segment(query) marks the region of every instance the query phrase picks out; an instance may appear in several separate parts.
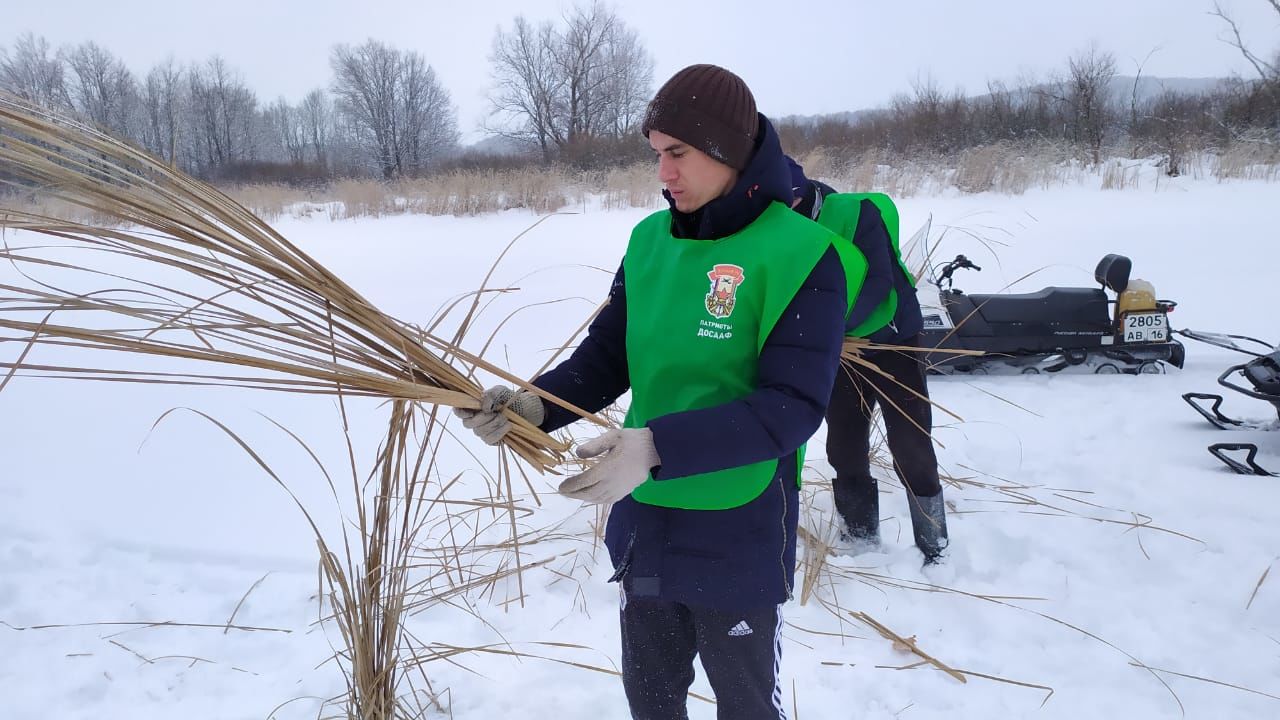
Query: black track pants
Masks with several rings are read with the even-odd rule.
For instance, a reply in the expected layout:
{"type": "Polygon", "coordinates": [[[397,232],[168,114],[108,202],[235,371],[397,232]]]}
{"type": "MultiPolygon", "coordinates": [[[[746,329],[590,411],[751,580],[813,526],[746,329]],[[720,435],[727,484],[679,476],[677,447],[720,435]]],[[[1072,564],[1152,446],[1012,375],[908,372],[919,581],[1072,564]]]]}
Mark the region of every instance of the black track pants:
{"type": "Polygon", "coordinates": [[[694,679],[694,657],[698,656],[715,694],[718,720],[785,720],[778,677],[782,618],[780,605],[744,611],[725,611],[691,606],[644,597],[625,596],[621,611],[622,677],[633,720],[686,720],[687,692],[694,679]]]}
{"type": "MultiPolygon", "coordinates": [[[[833,486],[836,507],[854,535],[878,528],[878,506],[877,483],[871,473],[869,456],[872,411],[878,403],[882,411],[890,451],[900,480],[917,497],[931,497],[941,491],[935,453],[929,434],[932,430],[932,415],[920,353],[881,351],[869,355],[868,359],[893,380],[883,376],[871,369],[846,363],[839,369],[826,417],[828,425],[827,444],[828,459],[836,473],[833,486]]],[[[916,345],[914,339],[903,344],[916,345]]]]}

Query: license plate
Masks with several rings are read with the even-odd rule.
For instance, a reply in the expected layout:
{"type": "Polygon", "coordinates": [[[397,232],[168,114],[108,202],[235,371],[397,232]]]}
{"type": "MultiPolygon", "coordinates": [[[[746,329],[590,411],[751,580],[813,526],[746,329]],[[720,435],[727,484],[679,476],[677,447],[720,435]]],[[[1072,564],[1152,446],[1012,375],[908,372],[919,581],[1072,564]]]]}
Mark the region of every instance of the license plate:
{"type": "Polygon", "coordinates": [[[1123,343],[1144,343],[1167,342],[1169,337],[1167,315],[1163,312],[1138,312],[1125,314],[1122,320],[1123,343]]]}

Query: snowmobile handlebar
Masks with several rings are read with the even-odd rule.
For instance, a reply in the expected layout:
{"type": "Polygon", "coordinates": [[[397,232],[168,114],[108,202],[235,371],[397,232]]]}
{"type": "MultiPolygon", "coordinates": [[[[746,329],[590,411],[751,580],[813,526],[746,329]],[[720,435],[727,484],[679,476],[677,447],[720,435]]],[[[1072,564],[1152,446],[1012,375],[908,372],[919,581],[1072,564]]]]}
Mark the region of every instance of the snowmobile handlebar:
{"type": "Polygon", "coordinates": [[[952,277],[955,271],[959,269],[972,269],[977,271],[981,271],[981,267],[974,264],[966,257],[962,254],[958,254],[955,259],[944,264],[937,282],[940,288],[944,281],[948,288],[952,287],[953,278],[952,277]]]}

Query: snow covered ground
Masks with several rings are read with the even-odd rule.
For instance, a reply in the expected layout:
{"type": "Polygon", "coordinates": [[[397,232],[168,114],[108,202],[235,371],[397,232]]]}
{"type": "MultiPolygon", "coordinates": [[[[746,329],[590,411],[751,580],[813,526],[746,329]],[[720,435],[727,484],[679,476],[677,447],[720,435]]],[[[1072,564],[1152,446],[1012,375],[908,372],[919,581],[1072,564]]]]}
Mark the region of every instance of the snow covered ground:
{"type": "MultiPolygon", "coordinates": [[[[1181,392],[1210,389],[1232,354],[1191,345],[1186,370],[1161,376],[946,378],[932,382],[934,398],[964,420],[939,419],[940,463],[958,482],[947,488],[953,551],[947,566],[922,573],[896,482],[882,499],[886,553],[837,559],[807,604],[788,604],[783,666],[787,705],[798,718],[1270,718],[1280,713],[1280,577],[1257,583],[1280,557],[1280,479],[1231,475],[1203,450],[1224,437],[1181,403],[1181,392]],[[918,661],[849,614],[862,611],[950,667],[971,673],[964,684],[918,661]]],[[[215,427],[192,413],[176,412],[151,429],[166,409],[188,406],[224,421],[260,451],[308,507],[323,515],[334,503],[309,457],[262,415],[295,431],[332,467],[342,467],[344,442],[333,400],[224,389],[183,389],[16,378],[0,399],[0,718],[311,718],[344,689],[324,627],[317,624],[316,549],[310,530],[288,497],[215,427]]],[[[1178,302],[1174,325],[1280,339],[1273,314],[1280,262],[1275,230],[1276,185],[1183,180],[1126,192],[1064,187],[1013,197],[987,195],[914,198],[901,202],[904,235],[932,216],[943,256],[963,252],[985,269],[956,282],[969,291],[996,291],[1030,271],[1042,269],[1012,289],[1091,284],[1093,264],[1108,251],[1131,256],[1135,273],[1178,302]],[[977,238],[1003,243],[994,258],[977,238]]],[[[423,324],[451,297],[475,288],[504,245],[536,218],[514,212],[474,219],[405,217],[332,223],[319,218],[282,220],[276,227],[392,315],[423,324]]],[[[467,646],[501,643],[520,652],[605,668],[617,665],[616,588],[607,584],[607,557],[582,540],[569,538],[533,548],[532,558],[561,557],[525,574],[525,606],[513,602],[514,584],[471,599],[471,608],[438,605],[412,619],[413,632],[425,641],[467,646]]],[[[499,266],[493,283],[521,289],[498,299],[468,342],[476,350],[508,313],[525,307],[502,327],[487,356],[521,374],[534,373],[602,298],[639,211],[597,212],[589,207],[545,221],[521,240],[499,266]]],[[[426,667],[453,718],[627,718],[617,678],[545,659],[476,653],[426,667]]],[[[553,526],[589,537],[592,512],[545,492],[525,528],[553,526]]],[[[349,406],[362,458],[384,427],[386,409],[367,401],[349,406]]],[[[1241,433],[1259,444],[1271,465],[1280,465],[1280,433],[1241,433]]],[[[1242,398],[1228,400],[1227,411],[1264,419],[1270,408],[1242,398]]],[[[831,506],[827,494],[811,492],[808,524],[818,527],[831,506]]],[[[826,473],[820,436],[809,447],[814,479],[826,473]]],[[[446,464],[478,474],[468,454],[452,447],[446,464]]],[[[714,718],[712,705],[692,698],[691,718],[714,718]]],[[[54,349],[36,348],[31,362],[56,361],[54,349]]],[[[0,342],[0,361],[11,361],[20,349],[0,342]]],[[[10,234],[10,245],[39,240],[10,234]]],[[[711,694],[701,677],[693,692],[711,694]]],[[[485,463],[495,456],[471,445],[485,463]]],[[[534,478],[540,492],[555,484],[534,478]]]]}

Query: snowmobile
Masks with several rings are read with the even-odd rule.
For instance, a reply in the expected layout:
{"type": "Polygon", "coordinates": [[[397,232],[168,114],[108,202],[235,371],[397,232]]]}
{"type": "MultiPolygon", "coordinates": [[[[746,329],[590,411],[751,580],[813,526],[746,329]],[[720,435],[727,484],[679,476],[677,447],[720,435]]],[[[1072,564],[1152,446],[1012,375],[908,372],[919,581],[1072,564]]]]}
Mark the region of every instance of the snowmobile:
{"type": "Polygon", "coordinates": [[[1036,292],[1020,294],[968,294],[952,286],[957,270],[982,270],[962,254],[941,266],[930,283],[920,283],[918,289],[924,323],[920,347],[940,349],[924,355],[930,371],[937,374],[984,374],[1009,371],[1032,374],[1068,371],[1107,374],[1163,373],[1165,363],[1181,369],[1186,354],[1183,345],[1172,337],[1168,316],[1177,303],[1158,299],[1151,283],[1140,279],[1130,279],[1131,259],[1111,253],[1100,261],[1094,273],[1100,288],[1048,287],[1036,292]],[[978,354],[949,353],[944,350],[976,350],[978,354]],[[1116,294],[1114,300],[1108,296],[1107,289],[1116,294]]]}
{"type": "MultiPolygon", "coordinates": [[[[1273,421],[1252,421],[1229,417],[1221,412],[1220,407],[1225,399],[1220,395],[1205,393],[1186,393],[1181,397],[1195,410],[1217,428],[1225,430],[1280,430],[1280,347],[1247,336],[1218,334],[1189,331],[1178,331],[1180,335],[1252,356],[1250,360],[1227,368],[1218,378],[1218,383],[1224,387],[1247,396],[1267,402],[1275,408],[1278,418],[1273,421]],[[1237,340],[1256,344],[1266,349],[1262,354],[1241,347],[1237,340]],[[1237,374],[1250,382],[1252,390],[1238,383],[1237,374]]],[[[1280,476],[1280,474],[1263,468],[1255,459],[1259,448],[1253,443],[1218,443],[1209,446],[1208,451],[1237,473],[1267,476],[1280,476]],[[1232,453],[1244,453],[1243,459],[1233,458],[1232,453]]]]}

